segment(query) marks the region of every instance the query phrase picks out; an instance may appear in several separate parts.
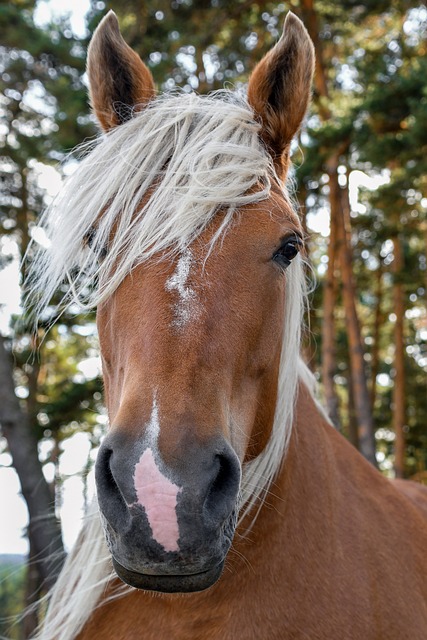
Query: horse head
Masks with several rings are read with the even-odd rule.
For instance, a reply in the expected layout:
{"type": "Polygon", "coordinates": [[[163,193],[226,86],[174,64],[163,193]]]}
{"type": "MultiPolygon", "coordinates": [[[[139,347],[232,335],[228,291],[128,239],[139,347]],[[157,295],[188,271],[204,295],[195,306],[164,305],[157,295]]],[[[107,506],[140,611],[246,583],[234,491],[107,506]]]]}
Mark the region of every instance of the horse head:
{"type": "MultiPolygon", "coordinates": [[[[116,17],[111,11],[98,26],[89,49],[88,72],[92,107],[105,133],[102,143],[83,162],[74,181],[80,188],[68,189],[66,208],[85,211],[79,229],[86,255],[80,275],[89,272],[97,277],[97,319],[110,428],[100,450],[96,465],[97,496],[106,536],[118,576],[134,587],[167,592],[203,591],[219,578],[235,532],[239,511],[261,499],[283,458],[296,386],[303,280],[300,252],[303,242],[302,228],[283,185],[288,171],[290,144],[302,121],[308,105],[313,68],[313,46],[301,21],[289,13],[280,40],[251,73],[247,97],[221,91],[217,96],[175,95],[157,98],[150,70],[122,39],[116,17]],[[278,411],[277,396],[285,390],[285,407],[278,411]]],[[[66,222],[72,235],[78,226],[76,219],[66,222]]],[[[77,249],[69,245],[70,261],[77,249]]]]}

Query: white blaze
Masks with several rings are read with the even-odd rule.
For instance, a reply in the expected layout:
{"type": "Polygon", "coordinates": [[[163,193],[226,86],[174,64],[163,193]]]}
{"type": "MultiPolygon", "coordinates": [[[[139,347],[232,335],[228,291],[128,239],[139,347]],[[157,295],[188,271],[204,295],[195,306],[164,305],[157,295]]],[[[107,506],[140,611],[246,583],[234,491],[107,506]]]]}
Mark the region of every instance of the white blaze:
{"type": "Polygon", "coordinates": [[[166,290],[171,291],[177,291],[179,298],[178,302],[174,305],[175,315],[174,322],[174,326],[181,328],[185,326],[190,320],[196,318],[198,314],[198,302],[196,294],[193,288],[187,284],[193,260],[191,251],[187,249],[178,260],[175,272],[166,282],[166,290]]]}
{"type": "Polygon", "coordinates": [[[150,419],[146,427],[148,446],[141,455],[134,469],[134,485],[137,497],[136,503],[129,507],[139,504],[144,508],[153,537],[166,551],[174,552],[179,550],[179,528],[177,516],[177,498],[182,488],[171,481],[162,471],[159,466],[160,454],[158,449],[157,442],[160,431],[159,412],[157,400],[157,391],[154,395],[150,419]]]}
{"type": "Polygon", "coordinates": [[[156,394],[154,394],[151,414],[149,423],[147,424],[146,431],[150,442],[153,446],[156,444],[158,436],[160,431],[159,416],[157,400],[156,394]]]}

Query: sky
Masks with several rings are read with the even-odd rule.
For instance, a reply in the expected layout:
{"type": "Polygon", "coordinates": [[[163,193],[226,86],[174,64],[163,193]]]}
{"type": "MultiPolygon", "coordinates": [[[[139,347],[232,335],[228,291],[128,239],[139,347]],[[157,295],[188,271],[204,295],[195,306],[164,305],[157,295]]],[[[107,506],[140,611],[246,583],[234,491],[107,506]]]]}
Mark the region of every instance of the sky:
{"type": "Polygon", "coordinates": [[[85,35],[86,29],[85,20],[85,16],[90,6],[90,0],[38,0],[37,7],[34,16],[36,24],[41,26],[51,19],[56,17],[70,15],[70,20],[72,29],[77,36],[81,36],[85,35]]]}

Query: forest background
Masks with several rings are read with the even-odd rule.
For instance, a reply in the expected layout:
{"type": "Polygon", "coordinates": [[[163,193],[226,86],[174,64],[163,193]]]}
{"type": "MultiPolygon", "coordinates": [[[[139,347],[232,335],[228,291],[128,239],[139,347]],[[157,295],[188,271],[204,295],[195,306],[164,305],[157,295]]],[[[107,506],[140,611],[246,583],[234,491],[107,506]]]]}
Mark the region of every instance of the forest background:
{"type": "MultiPolygon", "coordinates": [[[[88,107],[84,57],[91,32],[108,9],[116,10],[124,37],[149,66],[160,89],[208,92],[225,86],[242,86],[258,60],[279,37],[285,14],[290,8],[305,22],[315,45],[317,58],[312,107],[293,153],[295,196],[307,235],[307,248],[316,280],[304,343],[305,356],[320,382],[320,390],[334,424],[383,473],[427,483],[427,54],[427,10],[423,2],[406,0],[293,0],[289,2],[204,0],[153,0],[87,1],[86,28],[77,36],[66,17],[42,24],[34,18],[44,1],[0,1],[0,270],[17,269],[23,254],[32,255],[31,242],[47,242],[36,223],[41,212],[52,197],[59,177],[72,173],[77,161],[71,149],[98,132],[88,107]]],[[[75,486],[83,508],[88,499],[92,466],[106,423],[99,372],[94,317],[72,308],[52,326],[52,314],[41,321],[34,333],[18,315],[0,329],[0,475],[14,473],[27,508],[28,561],[23,564],[6,555],[0,567],[0,637],[28,638],[37,622],[37,611],[14,623],[12,618],[53,582],[63,560],[67,518],[63,505],[67,486],[77,478],[75,486]]],[[[1,279],[0,302],[7,303],[8,279],[1,279]]],[[[28,262],[20,269],[21,292],[28,262]]],[[[7,527],[7,513],[2,513],[1,527],[7,527]]]]}

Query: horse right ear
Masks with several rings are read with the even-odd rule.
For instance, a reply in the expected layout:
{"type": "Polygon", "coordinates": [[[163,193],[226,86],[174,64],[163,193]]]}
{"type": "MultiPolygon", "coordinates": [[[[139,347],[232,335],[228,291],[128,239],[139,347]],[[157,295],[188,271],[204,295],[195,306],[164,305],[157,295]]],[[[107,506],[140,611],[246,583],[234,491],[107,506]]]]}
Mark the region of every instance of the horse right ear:
{"type": "Polygon", "coordinates": [[[256,66],[250,78],[248,88],[248,101],[259,118],[262,126],[260,134],[272,156],[278,173],[283,177],[287,170],[290,144],[300,127],[309,103],[314,66],[314,46],[304,25],[293,13],[289,11],[285,21],[281,38],[256,66]]]}
{"type": "Polygon", "coordinates": [[[121,35],[117,18],[113,11],[109,11],[100,23],[95,32],[91,41],[88,52],[87,69],[89,80],[89,90],[91,106],[103,130],[106,131],[130,119],[134,109],[141,109],[155,96],[155,88],[153,79],[149,70],[136,53],[126,43],[121,35]]]}

